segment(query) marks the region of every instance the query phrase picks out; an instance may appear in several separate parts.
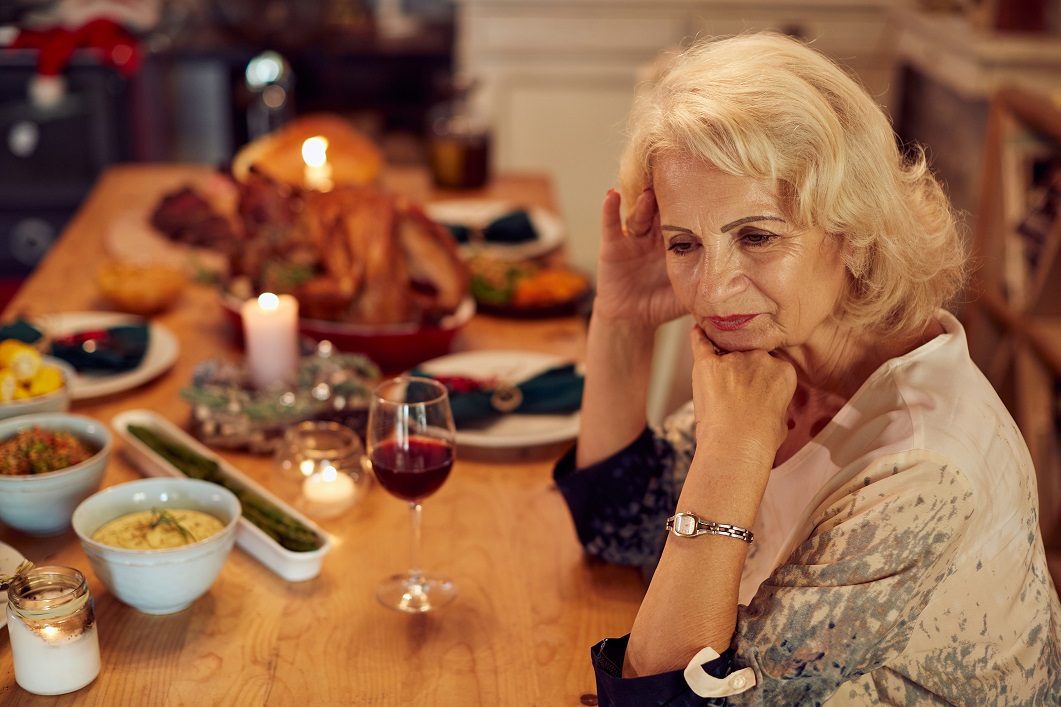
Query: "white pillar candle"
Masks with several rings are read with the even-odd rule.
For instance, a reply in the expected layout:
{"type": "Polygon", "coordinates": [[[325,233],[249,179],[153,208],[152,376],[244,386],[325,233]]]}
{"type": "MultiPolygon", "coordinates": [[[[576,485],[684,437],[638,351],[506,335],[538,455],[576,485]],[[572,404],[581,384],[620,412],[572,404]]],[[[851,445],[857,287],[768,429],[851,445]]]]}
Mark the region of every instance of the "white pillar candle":
{"type": "Polygon", "coordinates": [[[264,293],[256,299],[250,299],[243,303],[241,309],[246,357],[251,380],[255,388],[264,389],[275,383],[293,380],[297,371],[299,357],[298,308],[297,300],[291,295],[276,295],[272,293],[264,293]]]}
{"type": "Polygon", "coordinates": [[[319,471],[314,473],[306,478],[302,485],[302,495],[306,502],[308,512],[319,517],[325,517],[339,513],[352,505],[355,499],[357,491],[354,481],[347,474],[338,472],[333,466],[325,466],[319,471]]]}
{"type": "Polygon", "coordinates": [[[329,191],[332,187],[332,168],[327,159],[328,140],[320,135],[306,139],[303,143],[301,153],[305,164],[304,173],[304,187],[319,191],[329,191]]]}

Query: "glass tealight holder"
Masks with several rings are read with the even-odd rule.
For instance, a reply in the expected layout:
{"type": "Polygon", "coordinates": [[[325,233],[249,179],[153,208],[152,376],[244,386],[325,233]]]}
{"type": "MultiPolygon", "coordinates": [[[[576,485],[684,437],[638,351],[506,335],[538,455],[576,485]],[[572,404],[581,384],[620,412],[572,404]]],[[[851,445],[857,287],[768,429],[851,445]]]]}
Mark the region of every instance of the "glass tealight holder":
{"type": "Polygon", "coordinates": [[[329,518],[340,514],[355,505],[363,496],[372,481],[364,465],[364,448],[359,437],[350,428],[336,422],[310,420],[291,425],[285,432],[277,447],[274,458],[275,489],[280,496],[298,510],[313,518],[329,518]]]}
{"type": "Polygon", "coordinates": [[[55,695],[73,692],[91,683],[98,675],[101,664],[93,601],[84,576],[80,571],[68,567],[47,566],[33,568],[15,577],[8,587],[7,619],[16,682],[26,691],[41,695],[55,695]]]}

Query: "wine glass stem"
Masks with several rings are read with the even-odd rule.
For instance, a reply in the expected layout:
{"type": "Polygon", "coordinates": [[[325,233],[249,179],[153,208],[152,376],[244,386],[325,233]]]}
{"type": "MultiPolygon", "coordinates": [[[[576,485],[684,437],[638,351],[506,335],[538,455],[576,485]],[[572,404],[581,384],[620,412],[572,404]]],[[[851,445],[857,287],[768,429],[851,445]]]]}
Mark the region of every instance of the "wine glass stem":
{"type": "Polygon", "coordinates": [[[410,564],[409,574],[411,581],[421,585],[423,580],[422,551],[421,515],[422,517],[421,504],[417,502],[410,502],[410,509],[411,531],[410,564]]]}

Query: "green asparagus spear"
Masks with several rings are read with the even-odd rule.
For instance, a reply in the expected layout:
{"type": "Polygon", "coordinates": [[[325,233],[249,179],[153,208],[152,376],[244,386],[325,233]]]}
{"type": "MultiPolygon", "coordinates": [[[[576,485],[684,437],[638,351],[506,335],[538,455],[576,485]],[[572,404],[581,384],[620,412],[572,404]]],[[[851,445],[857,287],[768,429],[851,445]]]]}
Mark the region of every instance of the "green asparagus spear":
{"type": "Polygon", "coordinates": [[[216,461],[202,456],[181,444],[167,439],[146,427],[138,425],[128,425],[128,431],[188,477],[204,480],[223,486],[234,493],[240,501],[243,509],[243,516],[287,549],[298,552],[317,550],[323,544],[316,533],[257,494],[239,485],[224,475],[216,461]]]}

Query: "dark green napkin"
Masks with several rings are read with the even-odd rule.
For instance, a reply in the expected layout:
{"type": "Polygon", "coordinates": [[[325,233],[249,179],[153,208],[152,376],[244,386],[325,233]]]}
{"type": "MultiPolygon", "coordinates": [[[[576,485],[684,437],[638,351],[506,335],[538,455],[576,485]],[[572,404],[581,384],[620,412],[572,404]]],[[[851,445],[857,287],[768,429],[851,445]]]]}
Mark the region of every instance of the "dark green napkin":
{"type": "Polygon", "coordinates": [[[455,425],[459,428],[481,427],[505,414],[568,414],[580,409],[583,389],[583,375],[576,373],[573,363],[555,367],[515,385],[498,385],[493,381],[480,381],[472,378],[449,376],[435,376],[420,370],[411,371],[413,375],[435,378],[448,387],[455,425]]]}
{"type": "MultiPolygon", "coordinates": [[[[150,342],[149,327],[145,324],[130,324],[77,332],[59,337],[52,341],[47,353],[68,363],[80,373],[123,373],[137,368],[142,361],[150,342]]],[[[0,326],[0,340],[15,339],[30,344],[36,344],[44,336],[44,332],[29,322],[21,319],[0,326]]]]}
{"type": "Polygon", "coordinates": [[[95,330],[80,332],[52,340],[50,354],[65,361],[79,372],[86,373],[123,373],[137,368],[141,363],[150,343],[149,327],[145,324],[135,324],[110,327],[95,330]]]}
{"type": "MultiPolygon", "coordinates": [[[[501,216],[491,222],[481,229],[482,240],[489,243],[515,244],[538,239],[538,234],[526,210],[519,210],[501,216]]],[[[447,224],[455,239],[462,244],[475,240],[476,231],[480,230],[465,225],[453,224],[447,224]]]]}
{"type": "Polygon", "coordinates": [[[0,341],[11,339],[17,340],[29,344],[36,344],[43,337],[43,332],[36,327],[25,320],[20,319],[0,326],[0,341]]]}

